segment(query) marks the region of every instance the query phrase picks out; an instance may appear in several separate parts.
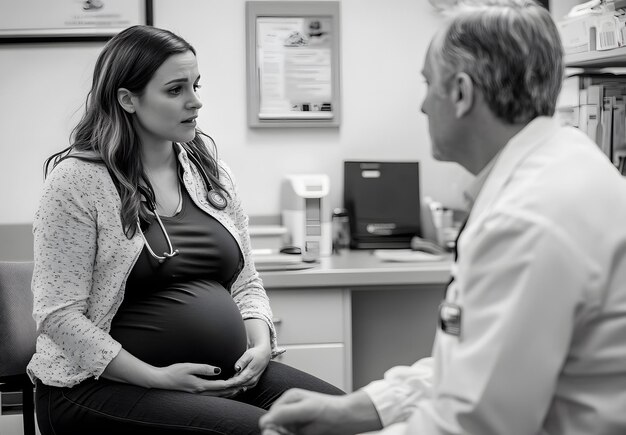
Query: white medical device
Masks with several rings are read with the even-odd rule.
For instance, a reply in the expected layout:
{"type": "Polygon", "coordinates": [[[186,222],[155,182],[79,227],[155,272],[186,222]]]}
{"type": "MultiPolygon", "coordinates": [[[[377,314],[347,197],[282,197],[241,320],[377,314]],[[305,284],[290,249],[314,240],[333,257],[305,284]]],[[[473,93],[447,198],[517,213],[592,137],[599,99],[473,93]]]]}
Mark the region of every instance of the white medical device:
{"type": "Polygon", "coordinates": [[[291,236],[291,243],[301,249],[303,261],[316,261],[321,256],[327,256],[331,254],[331,213],[327,204],[330,187],[330,181],[327,174],[288,174],[283,181],[281,195],[282,223],[288,230],[291,236]]]}

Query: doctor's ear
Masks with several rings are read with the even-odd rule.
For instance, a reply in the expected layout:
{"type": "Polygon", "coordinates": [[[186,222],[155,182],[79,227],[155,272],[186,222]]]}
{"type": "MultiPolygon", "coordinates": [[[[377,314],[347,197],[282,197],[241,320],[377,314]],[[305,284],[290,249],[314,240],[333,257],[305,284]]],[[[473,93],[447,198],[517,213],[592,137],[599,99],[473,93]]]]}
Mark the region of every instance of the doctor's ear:
{"type": "Polygon", "coordinates": [[[135,113],[135,104],[136,100],[132,92],[124,88],[119,88],[117,91],[117,99],[120,105],[123,109],[129,113],[135,113]]]}
{"type": "Polygon", "coordinates": [[[471,78],[467,73],[461,72],[454,75],[451,94],[452,102],[455,107],[455,113],[457,118],[460,118],[467,114],[471,109],[474,103],[474,84],[471,78]]]}

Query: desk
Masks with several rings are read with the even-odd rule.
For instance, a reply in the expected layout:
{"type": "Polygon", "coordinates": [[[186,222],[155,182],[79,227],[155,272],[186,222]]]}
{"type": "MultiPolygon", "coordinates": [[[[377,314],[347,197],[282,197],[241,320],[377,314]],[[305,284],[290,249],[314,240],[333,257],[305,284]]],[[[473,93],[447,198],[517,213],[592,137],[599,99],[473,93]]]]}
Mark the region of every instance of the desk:
{"type": "Polygon", "coordinates": [[[311,269],[282,271],[261,271],[260,275],[270,298],[278,333],[279,344],[287,349],[285,356],[279,360],[314,374],[348,391],[359,388],[372,380],[381,378],[385,370],[395,365],[412,363],[422,357],[430,355],[436,326],[437,308],[450,276],[451,257],[444,261],[413,263],[382,262],[369,251],[353,250],[321,259],[320,264],[311,269]]]}

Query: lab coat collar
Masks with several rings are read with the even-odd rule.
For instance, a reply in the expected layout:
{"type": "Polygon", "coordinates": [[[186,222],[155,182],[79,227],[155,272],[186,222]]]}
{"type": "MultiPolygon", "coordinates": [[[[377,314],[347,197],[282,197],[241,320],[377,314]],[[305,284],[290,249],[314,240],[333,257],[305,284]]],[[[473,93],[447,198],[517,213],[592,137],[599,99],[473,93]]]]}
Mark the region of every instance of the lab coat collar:
{"type": "Polygon", "coordinates": [[[558,132],[559,124],[555,118],[549,117],[536,117],[509,141],[477,178],[478,190],[474,190],[477,194],[468,221],[468,228],[483,212],[487,210],[519,166],[535,149],[547,143],[550,138],[558,132]],[[479,180],[482,174],[485,179],[479,180]],[[486,168],[488,173],[483,174],[486,168]]]}
{"type": "Polygon", "coordinates": [[[474,180],[464,192],[464,198],[467,204],[467,213],[470,213],[473,206],[476,201],[477,197],[481,190],[487,178],[491,172],[500,153],[500,150],[489,162],[481,171],[475,178],[474,180]]]}

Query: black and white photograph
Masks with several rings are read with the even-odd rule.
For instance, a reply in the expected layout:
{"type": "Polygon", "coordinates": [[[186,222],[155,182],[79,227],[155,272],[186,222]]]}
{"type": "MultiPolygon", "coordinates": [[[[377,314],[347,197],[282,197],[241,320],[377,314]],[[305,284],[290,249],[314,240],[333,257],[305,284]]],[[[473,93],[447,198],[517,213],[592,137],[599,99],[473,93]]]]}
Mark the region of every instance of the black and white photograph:
{"type": "Polygon", "coordinates": [[[626,435],[626,0],[0,0],[0,435],[626,435]]]}

